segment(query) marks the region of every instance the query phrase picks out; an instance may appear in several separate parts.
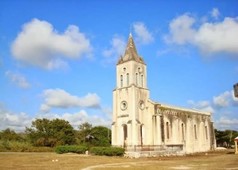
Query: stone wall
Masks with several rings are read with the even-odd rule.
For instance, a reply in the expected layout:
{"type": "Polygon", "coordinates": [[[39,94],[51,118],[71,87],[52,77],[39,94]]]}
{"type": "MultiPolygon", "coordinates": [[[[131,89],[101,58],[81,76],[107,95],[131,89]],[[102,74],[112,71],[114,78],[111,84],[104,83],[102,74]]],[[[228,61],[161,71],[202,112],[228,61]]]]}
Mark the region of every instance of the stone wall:
{"type": "Polygon", "coordinates": [[[183,155],[185,154],[183,150],[183,145],[156,145],[158,146],[153,145],[151,145],[146,146],[142,146],[144,147],[138,146],[129,146],[126,148],[126,152],[124,156],[127,157],[131,157],[135,158],[142,157],[148,157],[165,156],[179,155],[183,155]]]}

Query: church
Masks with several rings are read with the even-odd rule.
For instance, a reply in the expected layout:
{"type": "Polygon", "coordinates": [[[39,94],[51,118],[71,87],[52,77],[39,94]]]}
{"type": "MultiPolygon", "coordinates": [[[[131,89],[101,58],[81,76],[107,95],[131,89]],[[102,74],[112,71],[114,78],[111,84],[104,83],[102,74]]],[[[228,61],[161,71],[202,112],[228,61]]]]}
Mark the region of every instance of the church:
{"type": "Polygon", "coordinates": [[[165,155],[174,155],[208,151],[214,149],[215,145],[215,138],[213,124],[211,120],[211,113],[197,110],[172,106],[153,101],[150,98],[150,92],[147,86],[147,67],[143,58],[138,55],[132,35],[130,33],[124,55],[120,57],[116,66],[116,87],[113,91],[113,102],[112,135],[112,146],[122,147],[125,148],[126,154],[133,157],[165,155]]]}

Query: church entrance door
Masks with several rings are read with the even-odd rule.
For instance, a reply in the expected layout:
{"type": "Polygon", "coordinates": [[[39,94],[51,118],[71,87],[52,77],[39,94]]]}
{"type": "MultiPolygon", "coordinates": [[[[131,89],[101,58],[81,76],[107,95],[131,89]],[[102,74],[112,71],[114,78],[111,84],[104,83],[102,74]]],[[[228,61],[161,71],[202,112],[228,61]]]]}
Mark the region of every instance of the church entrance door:
{"type": "Polygon", "coordinates": [[[127,136],[128,138],[127,126],[125,123],[123,126],[123,147],[125,148],[127,145],[127,136]]]}

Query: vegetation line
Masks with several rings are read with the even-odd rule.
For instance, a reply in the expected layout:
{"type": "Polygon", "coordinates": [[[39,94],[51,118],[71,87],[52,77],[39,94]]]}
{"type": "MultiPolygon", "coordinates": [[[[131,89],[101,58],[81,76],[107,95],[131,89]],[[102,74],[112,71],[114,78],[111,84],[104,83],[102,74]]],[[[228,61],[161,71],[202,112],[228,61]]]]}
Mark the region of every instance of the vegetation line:
{"type": "MultiPolygon", "coordinates": [[[[45,119],[37,119],[32,122],[31,126],[26,128],[25,132],[17,133],[9,128],[4,130],[0,131],[0,152],[53,152],[57,146],[75,145],[83,147],[89,149],[95,147],[111,147],[111,131],[109,128],[102,126],[93,126],[87,122],[83,123],[79,125],[76,131],[68,121],[61,119],[55,119],[51,120],[45,119]]],[[[230,130],[220,131],[222,130],[215,130],[216,142],[218,147],[223,147],[230,148],[234,147],[234,138],[238,136],[238,131],[230,130]]],[[[102,152],[101,149],[94,148],[93,150],[96,154],[101,155],[118,155],[121,151],[117,149],[117,151],[113,151],[109,149],[110,153],[102,152]]],[[[82,150],[85,151],[85,149],[82,150]]]]}

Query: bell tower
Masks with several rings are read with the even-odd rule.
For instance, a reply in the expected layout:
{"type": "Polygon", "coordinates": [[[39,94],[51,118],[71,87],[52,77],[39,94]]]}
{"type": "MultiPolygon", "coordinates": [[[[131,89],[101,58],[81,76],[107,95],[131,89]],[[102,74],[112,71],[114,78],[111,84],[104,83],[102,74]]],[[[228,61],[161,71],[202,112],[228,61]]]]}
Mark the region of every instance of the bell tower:
{"type": "Polygon", "coordinates": [[[149,91],[147,88],[147,74],[146,65],[143,59],[138,54],[134,42],[132,35],[130,33],[124,55],[120,57],[116,66],[116,87],[113,91],[113,112],[112,135],[112,146],[118,146],[127,148],[136,145],[143,145],[144,129],[143,115],[146,114],[147,109],[146,108],[149,97],[149,91]]]}

